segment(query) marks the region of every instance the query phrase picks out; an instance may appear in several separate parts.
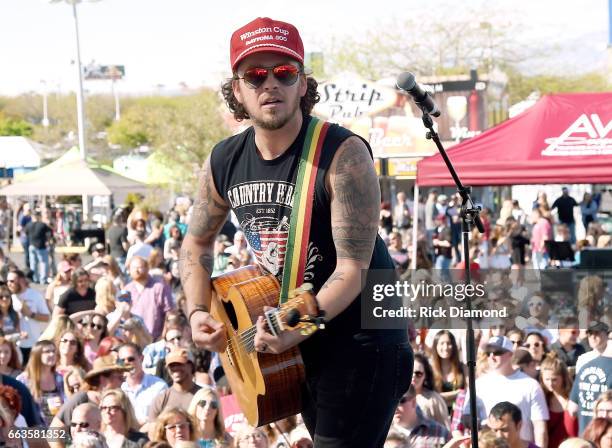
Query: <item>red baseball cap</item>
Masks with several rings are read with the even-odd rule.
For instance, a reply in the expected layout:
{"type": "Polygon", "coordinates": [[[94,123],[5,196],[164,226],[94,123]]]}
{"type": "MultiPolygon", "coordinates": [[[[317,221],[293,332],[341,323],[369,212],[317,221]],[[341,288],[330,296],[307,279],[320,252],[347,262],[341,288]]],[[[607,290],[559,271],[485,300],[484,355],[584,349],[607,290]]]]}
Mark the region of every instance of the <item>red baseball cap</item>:
{"type": "Polygon", "coordinates": [[[298,31],[294,26],[288,23],[275,20],[266,17],[255,19],[237,30],[232,35],[230,45],[230,59],[232,70],[235,70],[237,66],[243,59],[249,55],[260,52],[271,52],[289,56],[303,64],[304,62],[304,49],[302,41],[298,31]]]}

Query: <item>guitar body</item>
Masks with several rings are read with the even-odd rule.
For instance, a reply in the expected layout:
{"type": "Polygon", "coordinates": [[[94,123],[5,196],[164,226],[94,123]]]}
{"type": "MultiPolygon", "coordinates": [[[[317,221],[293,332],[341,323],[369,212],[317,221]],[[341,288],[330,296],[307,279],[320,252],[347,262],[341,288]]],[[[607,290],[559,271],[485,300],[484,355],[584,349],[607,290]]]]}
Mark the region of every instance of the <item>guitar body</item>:
{"type": "Polygon", "coordinates": [[[258,317],[264,314],[264,306],[278,307],[280,288],[279,283],[273,275],[265,275],[255,266],[246,266],[217,277],[212,281],[214,291],[211,306],[211,313],[215,319],[225,324],[227,331],[228,349],[220,354],[222,365],[232,391],[250,425],[257,427],[299,413],[301,409],[301,385],[304,380],[304,365],[298,348],[294,347],[278,355],[257,352],[252,345],[253,329],[258,317]]]}

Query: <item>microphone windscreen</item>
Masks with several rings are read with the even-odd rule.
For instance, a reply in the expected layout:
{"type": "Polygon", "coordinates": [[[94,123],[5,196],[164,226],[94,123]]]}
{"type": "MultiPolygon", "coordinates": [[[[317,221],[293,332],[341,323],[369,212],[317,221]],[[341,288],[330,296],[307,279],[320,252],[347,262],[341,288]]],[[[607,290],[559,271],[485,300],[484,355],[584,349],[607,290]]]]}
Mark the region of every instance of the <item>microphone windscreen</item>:
{"type": "Polygon", "coordinates": [[[403,72],[398,76],[396,84],[398,88],[407,91],[411,91],[416,85],[415,75],[409,72],[403,72]]]}

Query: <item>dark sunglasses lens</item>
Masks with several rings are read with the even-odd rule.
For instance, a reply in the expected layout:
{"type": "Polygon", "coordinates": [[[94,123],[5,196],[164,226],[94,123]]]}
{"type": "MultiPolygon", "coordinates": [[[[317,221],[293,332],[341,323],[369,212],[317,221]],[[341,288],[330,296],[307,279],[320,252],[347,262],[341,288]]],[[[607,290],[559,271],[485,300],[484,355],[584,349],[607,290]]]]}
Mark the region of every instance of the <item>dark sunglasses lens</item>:
{"type": "Polygon", "coordinates": [[[264,68],[253,68],[246,70],[243,77],[245,82],[251,86],[255,88],[259,87],[264,83],[267,78],[268,74],[268,70],[264,68]]]}
{"type": "Polygon", "coordinates": [[[291,65],[283,65],[274,67],[273,72],[276,79],[277,79],[282,83],[287,86],[293,85],[297,81],[299,71],[295,66],[291,65]]]}

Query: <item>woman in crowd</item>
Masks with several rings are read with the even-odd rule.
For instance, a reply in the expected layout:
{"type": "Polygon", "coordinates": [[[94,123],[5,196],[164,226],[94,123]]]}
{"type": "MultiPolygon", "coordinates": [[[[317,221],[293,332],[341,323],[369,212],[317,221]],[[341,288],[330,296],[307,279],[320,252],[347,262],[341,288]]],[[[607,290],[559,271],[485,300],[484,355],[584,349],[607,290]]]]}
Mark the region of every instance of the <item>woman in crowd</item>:
{"type": "Polygon", "coordinates": [[[104,392],[101,396],[99,407],[101,412],[102,422],[101,429],[106,439],[109,448],[136,448],[144,445],[149,440],[145,434],[138,431],[139,427],[131,402],[125,393],[119,389],[111,389],[104,392]]]}
{"type": "Polygon", "coordinates": [[[164,277],[165,269],[165,265],[162,251],[158,248],[154,248],[149,255],[147,260],[149,267],[149,275],[159,279],[164,277]]]}
{"type": "Polygon", "coordinates": [[[119,347],[124,343],[123,339],[118,338],[114,336],[105,336],[100,342],[98,350],[96,353],[96,358],[101,357],[111,356],[115,362],[117,359],[118,351],[119,347]]]}
{"type": "Polygon", "coordinates": [[[177,225],[170,226],[169,233],[170,237],[164,241],[163,257],[166,262],[172,260],[176,260],[176,255],[177,251],[173,252],[173,248],[180,247],[182,240],[182,233],[177,225]]]}
{"type": "Polygon", "coordinates": [[[9,289],[4,286],[0,286],[0,328],[5,338],[14,341],[20,340],[21,334],[20,318],[13,306],[12,299],[12,295],[9,289]]]}
{"type": "Polygon", "coordinates": [[[117,260],[113,256],[109,255],[105,255],[102,259],[106,266],[107,266],[106,271],[105,278],[109,279],[112,282],[116,289],[118,291],[123,289],[125,285],[125,281],[117,260]]]}
{"type": "Polygon", "coordinates": [[[572,383],[568,372],[567,367],[563,361],[557,358],[555,353],[550,353],[542,362],[540,368],[540,382],[545,395],[551,419],[547,422],[549,439],[549,448],[557,448],[561,442],[569,437],[576,437],[578,434],[578,423],[577,418],[571,416],[567,409],[569,401],[569,394],[572,387],[572,383]]]}
{"type": "Polygon", "coordinates": [[[269,441],[269,445],[273,448],[287,447],[290,441],[292,431],[298,427],[297,420],[297,416],[290,416],[290,417],[274,422],[264,426],[263,429],[269,441]]]}
{"type": "Polygon", "coordinates": [[[16,378],[26,385],[32,394],[34,399],[40,407],[45,422],[48,426],[64,401],[63,379],[61,375],[57,372],[55,367],[57,358],[56,348],[53,342],[45,340],[36,343],[33,347],[27,364],[24,372],[16,378]]]}
{"type": "Polygon", "coordinates": [[[510,251],[510,240],[504,226],[496,225],[489,240],[489,267],[493,269],[507,269],[511,267],[510,251]]]}
{"type": "Polygon", "coordinates": [[[404,273],[408,268],[409,264],[409,260],[408,251],[403,245],[402,236],[399,232],[391,232],[389,235],[389,241],[388,250],[391,257],[397,270],[400,275],[404,273]]]}
{"type": "Polygon", "coordinates": [[[602,393],[596,401],[594,405],[594,417],[598,417],[612,419],[612,388],[602,393]]]}
{"type": "Polygon", "coordinates": [[[115,310],[115,297],[117,290],[112,280],[106,277],[102,277],[95,283],[95,299],[96,305],[95,310],[101,314],[107,315],[115,310]]]}
{"type": "Polygon", "coordinates": [[[602,418],[598,417],[593,419],[584,430],[583,438],[595,444],[596,448],[612,448],[612,419],[602,418]]]}
{"type": "Polygon", "coordinates": [[[189,414],[181,408],[172,408],[163,412],[157,419],[155,425],[152,430],[150,436],[151,441],[160,442],[167,442],[173,448],[177,447],[177,442],[184,441],[189,441],[194,442],[196,438],[195,426],[189,414]]]}
{"type": "Polygon", "coordinates": [[[47,340],[56,341],[63,332],[69,330],[73,330],[80,336],[81,332],[77,330],[78,326],[75,322],[65,315],[61,315],[59,316],[53,317],[46,329],[43,332],[39,338],[39,340],[47,340]]]}
{"type": "Polygon", "coordinates": [[[522,347],[524,339],[524,334],[522,330],[514,328],[514,329],[509,330],[506,335],[510,341],[511,341],[515,350],[520,347],[522,347]]]}
{"type": "Polygon", "coordinates": [[[52,311],[59,301],[60,297],[71,287],[71,276],[73,268],[69,262],[63,259],[58,266],[58,272],[57,274],[47,287],[45,294],[45,298],[50,311],[52,311]]]}
{"type": "Polygon", "coordinates": [[[14,342],[3,337],[0,337],[0,374],[9,376],[15,378],[22,372],[21,366],[20,355],[14,342]]]}
{"type": "Polygon", "coordinates": [[[517,326],[521,327],[527,334],[533,332],[539,332],[545,338],[547,346],[551,344],[558,338],[558,329],[554,328],[559,324],[551,319],[550,312],[550,299],[542,292],[534,292],[532,296],[527,301],[527,312],[529,316],[526,321],[521,318],[517,321],[517,326]]]}
{"type": "Polygon", "coordinates": [[[85,317],[80,321],[83,329],[84,343],[84,351],[86,359],[89,363],[93,363],[93,360],[97,357],[101,342],[103,338],[107,337],[107,326],[108,322],[105,315],[95,312],[85,317]]]}
{"type": "Polygon", "coordinates": [[[84,382],[84,378],[86,374],[85,370],[77,366],[73,366],[63,375],[63,379],[64,393],[67,399],[81,390],[81,386],[84,382]]]}
{"type": "Polygon", "coordinates": [[[459,350],[454,336],[449,330],[441,330],[435,336],[432,347],[432,365],[434,377],[434,388],[445,400],[450,410],[460,389],[464,389],[466,384],[463,364],[459,361],[459,350]]]}
{"type": "Polygon", "coordinates": [[[214,389],[206,387],[199,390],[194,396],[188,408],[188,412],[191,417],[196,423],[196,435],[198,442],[200,448],[228,447],[232,445],[232,441],[231,437],[225,430],[224,420],[219,397],[217,393],[214,389]]]}
{"type": "Polygon", "coordinates": [[[72,330],[67,330],[62,332],[56,342],[59,354],[59,359],[55,370],[63,376],[73,367],[77,366],[85,370],[89,370],[90,365],[86,358],[85,358],[83,345],[77,336],[76,332],[72,330]]]}
{"type": "Polygon", "coordinates": [[[427,357],[422,353],[414,353],[414,360],[412,384],[417,394],[416,399],[418,405],[425,416],[434,420],[448,428],[450,427],[450,422],[447,404],[440,394],[433,390],[434,377],[431,366],[427,357]]]}
{"type": "Polygon", "coordinates": [[[188,326],[187,317],[179,310],[172,310],[166,314],[160,340],[159,340],[148,345],[143,349],[143,366],[148,373],[154,373],[160,360],[166,359],[167,349],[166,334],[170,329],[179,330],[181,335],[188,330],[189,324],[188,326]]]}
{"type": "Polygon", "coordinates": [[[140,347],[144,347],[152,342],[152,337],[148,331],[142,320],[134,317],[127,319],[123,324],[119,325],[123,332],[123,338],[125,342],[131,342],[136,344],[140,347]]]}
{"type": "Polygon", "coordinates": [[[262,429],[249,426],[245,425],[236,433],[235,446],[237,448],[269,448],[269,442],[267,437],[265,433],[262,429]]]}
{"type": "MultiPolygon", "coordinates": [[[[602,277],[595,275],[585,276],[580,282],[578,289],[578,308],[579,328],[586,329],[591,321],[599,320],[599,317],[603,315],[603,310],[604,298],[606,290],[606,286],[602,277]]],[[[582,338],[586,337],[586,334],[581,334],[582,338]]]]}
{"type": "Polygon", "coordinates": [[[0,385],[0,443],[4,443],[6,448],[21,448],[25,446],[21,437],[9,432],[12,430],[19,429],[15,427],[16,420],[20,413],[22,404],[21,398],[16,390],[9,386],[0,385]]]}
{"type": "Polygon", "coordinates": [[[526,337],[523,345],[530,353],[533,359],[539,364],[540,364],[548,352],[546,341],[543,335],[537,331],[533,331],[528,333],[526,337]]]}

